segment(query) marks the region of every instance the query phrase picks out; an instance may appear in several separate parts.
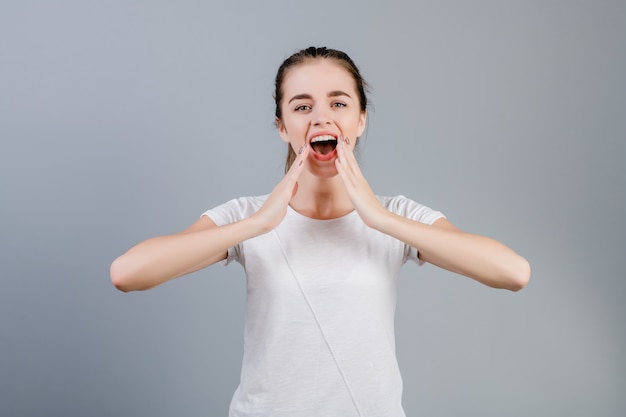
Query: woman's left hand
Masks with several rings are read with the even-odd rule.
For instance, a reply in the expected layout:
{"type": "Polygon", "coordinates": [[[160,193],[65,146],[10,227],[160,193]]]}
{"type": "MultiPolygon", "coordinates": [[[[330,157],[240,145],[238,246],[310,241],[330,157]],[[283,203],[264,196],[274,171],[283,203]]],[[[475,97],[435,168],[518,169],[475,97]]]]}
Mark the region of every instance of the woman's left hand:
{"type": "Polygon", "coordinates": [[[387,211],[382,206],[376,197],[362,173],[359,167],[350,145],[350,140],[341,136],[338,141],[337,147],[338,157],[335,164],[339,174],[345,186],[350,199],[359,215],[365,224],[373,228],[387,211]]]}
{"type": "Polygon", "coordinates": [[[350,199],[361,218],[368,226],[387,234],[414,247],[419,249],[419,259],[472,278],[486,285],[496,288],[505,288],[516,291],[524,287],[530,278],[530,266],[526,260],[498,241],[486,237],[462,232],[455,227],[446,218],[441,218],[431,225],[424,224],[392,213],[384,208],[375,196],[361,172],[347,139],[340,138],[337,145],[338,155],[336,166],[350,199]]]}

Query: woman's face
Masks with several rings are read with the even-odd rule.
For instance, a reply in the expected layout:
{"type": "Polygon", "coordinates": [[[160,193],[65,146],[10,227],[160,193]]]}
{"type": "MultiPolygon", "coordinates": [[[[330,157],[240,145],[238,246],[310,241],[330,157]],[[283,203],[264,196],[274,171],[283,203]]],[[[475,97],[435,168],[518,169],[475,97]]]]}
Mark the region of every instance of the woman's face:
{"type": "Polygon", "coordinates": [[[305,142],[312,148],[307,161],[311,171],[320,175],[336,175],[335,161],[337,157],[336,144],[339,137],[349,138],[351,149],[358,138],[363,133],[366,121],[366,112],[361,111],[356,84],[350,73],[333,60],[317,59],[290,69],[284,79],[282,89],[283,93],[281,105],[282,119],[277,121],[280,135],[283,140],[291,145],[296,154],[305,142]]]}

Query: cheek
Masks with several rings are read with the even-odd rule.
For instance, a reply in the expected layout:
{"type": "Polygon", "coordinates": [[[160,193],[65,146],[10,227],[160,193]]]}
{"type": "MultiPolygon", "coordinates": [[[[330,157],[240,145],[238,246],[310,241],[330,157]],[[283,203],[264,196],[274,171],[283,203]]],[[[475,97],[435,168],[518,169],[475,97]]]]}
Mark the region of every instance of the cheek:
{"type": "Polygon", "coordinates": [[[279,129],[279,133],[284,142],[289,143],[293,143],[295,147],[298,143],[302,142],[302,137],[306,137],[306,126],[291,119],[283,120],[283,121],[279,129]]]}
{"type": "Polygon", "coordinates": [[[286,125],[290,135],[295,138],[304,134],[305,134],[309,127],[309,121],[303,118],[294,117],[290,119],[286,125]]]}
{"type": "Polygon", "coordinates": [[[357,136],[361,136],[365,129],[366,123],[366,114],[360,113],[357,119],[357,136]]]}
{"type": "Polygon", "coordinates": [[[354,116],[356,117],[351,117],[348,123],[349,128],[354,135],[359,136],[361,135],[363,129],[362,120],[360,116],[354,116]]]}

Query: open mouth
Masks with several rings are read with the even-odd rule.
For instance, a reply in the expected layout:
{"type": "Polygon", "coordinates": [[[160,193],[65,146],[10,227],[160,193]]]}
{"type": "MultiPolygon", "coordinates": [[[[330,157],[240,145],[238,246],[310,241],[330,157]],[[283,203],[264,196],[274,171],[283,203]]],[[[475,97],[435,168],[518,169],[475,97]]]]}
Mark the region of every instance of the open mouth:
{"type": "Polygon", "coordinates": [[[332,153],[336,148],[337,144],[337,140],[334,136],[330,135],[321,135],[312,139],[310,143],[313,150],[317,153],[322,155],[326,155],[332,153]]]}

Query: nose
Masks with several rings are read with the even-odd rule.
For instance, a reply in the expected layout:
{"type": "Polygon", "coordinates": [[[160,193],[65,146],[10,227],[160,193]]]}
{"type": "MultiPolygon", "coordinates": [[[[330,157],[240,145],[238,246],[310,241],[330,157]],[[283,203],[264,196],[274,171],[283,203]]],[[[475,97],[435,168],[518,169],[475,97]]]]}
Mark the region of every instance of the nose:
{"type": "Polygon", "coordinates": [[[312,113],[311,124],[314,126],[321,126],[331,124],[331,118],[330,109],[326,108],[323,106],[316,106],[312,113]]]}

